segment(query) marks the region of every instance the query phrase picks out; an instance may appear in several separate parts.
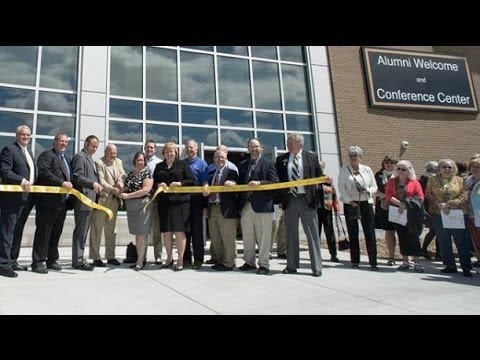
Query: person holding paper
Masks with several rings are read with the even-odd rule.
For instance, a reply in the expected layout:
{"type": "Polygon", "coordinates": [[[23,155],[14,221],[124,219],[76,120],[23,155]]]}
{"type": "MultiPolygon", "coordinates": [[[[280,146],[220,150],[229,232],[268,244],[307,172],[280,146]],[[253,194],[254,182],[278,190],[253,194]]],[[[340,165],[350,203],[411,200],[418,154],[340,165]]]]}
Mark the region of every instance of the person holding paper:
{"type": "Polygon", "coordinates": [[[394,222],[394,227],[398,235],[400,250],[403,257],[403,264],[396,269],[401,270],[408,270],[411,266],[409,262],[409,256],[413,256],[413,266],[415,272],[423,273],[424,269],[418,262],[421,255],[420,239],[419,237],[423,229],[423,215],[424,211],[423,206],[424,196],[420,182],[417,180],[415,172],[411,163],[406,160],[401,160],[397,162],[393,175],[388,181],[385,187],[385,198],[388,204],[398,207],[400,214],[407,210],[407,222],[404,226],[394,222]]]}
{"type": "Polygon", "coordinates": [[[425,194],[429,202],[429,211],[432,216],[432,221],[441,249],[443,263],[446,267],[440,271],[443,273],[456,273],[457,269],[452,248],[452,237],[456,245],[464,277],[472,277],[471,271],[472,267],[470,256],[470,247],[468,231],[464,228],[448,228],[443,224],[441,213],[448,217],[451,209],[464,210],[466,203],[466,194],[463,184],[463,179],[456,175],[458,171],[457,167],[454,161],[450,159],[441,159],[438,164],[438,176],[430,177],[427,183],[425,194]]]}

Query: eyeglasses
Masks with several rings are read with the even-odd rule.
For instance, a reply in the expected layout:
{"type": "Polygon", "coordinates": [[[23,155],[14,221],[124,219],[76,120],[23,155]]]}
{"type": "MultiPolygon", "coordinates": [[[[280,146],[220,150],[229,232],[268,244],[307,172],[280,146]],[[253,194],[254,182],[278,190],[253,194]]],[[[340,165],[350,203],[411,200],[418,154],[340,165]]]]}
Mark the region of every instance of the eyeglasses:
{"type": "Polygon", "coordinates": [[[400,171],[407,171],[407,169],[405,168],[401,168],[399,167],[395,170],[400,171]]]}
{"type": "Polygon", "coordinates": [[[440,167],[443,169],[451,169],[454,167],[450,166],[447,166],[445,165],[440,167]]]}

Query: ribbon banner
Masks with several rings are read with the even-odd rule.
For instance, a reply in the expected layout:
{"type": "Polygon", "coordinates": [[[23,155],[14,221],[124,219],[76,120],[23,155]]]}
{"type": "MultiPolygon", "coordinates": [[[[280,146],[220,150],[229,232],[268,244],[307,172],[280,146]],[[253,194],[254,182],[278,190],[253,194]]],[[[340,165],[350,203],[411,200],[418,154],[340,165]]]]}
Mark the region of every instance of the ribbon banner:
{"type": "MultiPolygon", "coordinates": [[[[110,221],[113,217],[113,214],[111,210],[105,207],[94,202],[87,197],[76,189],[68,189],[63,187],[51,186],[45,186],[33,185],[30,189],[30,193],[38,193],[61,194],[67,194],[72,195],[79,199],[83,203],[88,206],[92,208],[106,212],[110,221]]],[[[0,192],[25,192],[22,186],[18,185],[8,185],[2,184],[0,187],[0,192]]]]}

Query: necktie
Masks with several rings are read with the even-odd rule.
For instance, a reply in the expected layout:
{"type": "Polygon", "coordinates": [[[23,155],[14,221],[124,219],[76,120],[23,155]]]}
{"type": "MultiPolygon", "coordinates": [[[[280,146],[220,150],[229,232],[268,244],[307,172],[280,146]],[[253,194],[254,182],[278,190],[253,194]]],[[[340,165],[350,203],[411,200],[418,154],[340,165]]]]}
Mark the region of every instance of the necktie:
{"type": "MultiPolygon", "coordinates": [[[[299,179],[299,162],[298,155],[294,155],[292,165],[292,181],[295,181],[299,179]]],[[[296,197],[297,197],[298,193],[298,187],[292,187],[291,190],[292,195],[296,197]]]]}
{"type": "MultiPolygon", "coordinates": [[[[221,175],[220,171],[217,170],[216,174],[213,181],[212,185],[217,185],[220,183],[220,179],[221,175]]],[[[217,194],[216,192],[212,192],[209,196],[209,202],[212,203],[216,203],[217,201],[217,194]]]]}
{"type": "Polygon", "coordinates": [[[33,184],[34,180],[34,172],[35,174],[34,164],[32,159],[27,149],[25,147],[23,150],[25,156],[27,160],[27,164],[28,164],[30,170],[29,173],[29,180],[30,184],[33,184]]]}
{"type": "Polygon", "coordinates": [[[70,169],[68,163],[65,158],[63,153],[62,152],[59,156],[61,161],[63,164],[65,168],[67,176],[67,181],[70,181],[71,177],[70,173],[70,169]]]}
{"type": "Polygon", "coordinates": [[[250,163],[250,168],[247,179],[248,182],[252,180],[252,176],[254,172],[256,165],[256,161],[252,160],[250,163]]]}

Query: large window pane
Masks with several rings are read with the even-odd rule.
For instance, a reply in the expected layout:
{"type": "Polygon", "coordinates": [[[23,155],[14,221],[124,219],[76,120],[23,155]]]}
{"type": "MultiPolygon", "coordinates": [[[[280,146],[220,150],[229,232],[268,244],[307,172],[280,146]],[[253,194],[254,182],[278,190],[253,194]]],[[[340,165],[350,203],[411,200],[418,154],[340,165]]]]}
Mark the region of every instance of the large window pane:
{"type": "Polygon", "coordinates": [[[117,121],[109,121],[109,139],[114,141],[117,140],[130,141],[135,142],[143,139],[142,123],[123,122],[117,121]]]}
{"type": "Polygon", "coordinates": [[[284,126],[283,125],[283,121],[282,114],[276,113],[256,112],[256,120],[257,128],[270,129],[274,129],[283,130],[284,126]]]}
{"type": "MultiPolygon", "coordinates": [[[[34,156],[35,160],[37,160],[41,153],[45,151],[49,150],[53,148],[54,140],[53,136],[51,139],[41,139],[37,138],[35,142],[34,156]]],[[[75,141],[74,140],[70,140],[69,139],[67,148],[65,152],[66,156],[70,159],[72,159],[74,154],[75,145],[75,141]]]]}
{"type": "Polygon", "coordinates": [[[75,135],[75,117],[68,117],[51,115],[39,114],[37,117],[37,121],[36,134],[45,135],[50,135],[54,136],[60,132],[65,132],[68,136],[73,138],[75,135]]]}
{"type": "Polygon", "coordinates": [[[36,82],[36,78],[38,54],[38,46],[0,46],[0,82],[30,86],[35,86],[36,82]]]}
{"type": "Polygon", "coordinates": [[[271,59],[277,59],[277,53],[276,46],[252,46],[251,49],[252,57],[264,58],[271,59]]]}
{"type": "Polygon", "coordinates": [[[288,65],[283,64],[282,67],[282,72],[285,101],[285,106],[286,110],[294,111],[309,112],[309,103],[307,93],[307,78],[305,72],[306,68],[302,66],[288,65]]]}
{"type": "Polygon", "coordinates": [[[305,62],[303,50],[303,47],[299,46],[280,46],[280,59],[283,61],[301,62],[303,63],[305,62]]]}
{"type": "Polygon", "coordinates": [[[216,109],[212,108],[191,106],[182,106],[182,123],[202,124],[207,125],[212,125],[217,126],[217,116],[216,109]]]}
{"type": "Polygon", "coordinates": [[[0,111],[0,132],[10,132],[15,133],[18,126],[23,125],[28,125],[32,130],[33,126],[33,114],[19,113],[0,111]]]}
{"type": "Polygon", "coordinates": [[[0,136],[0,152],[2,151],[5,146],[14,142],[15,140],[15,136],[0,136]]]}
{"type": "Polygon", "coordinates": [[[217,129],[207,128],[187,127],[183,126],[182,129],[182,143],[184,144],[187,140],[192,139],[199,143],[203,142],[207,146],[217,146],[218,142],[217,141],[217,129]]]}
{"type": "Polygon", "coordinates": [[[138,101],[134,101],[117,99],[110,99],[110,117],[114,117],[136,119],[143,119],[143,106],[142,102],[138,101]]]}
{"type": "Polygon", "coordinates": [[[280,90],[278,64],[255,61],[253,63],[253,72],[255,96],[256,107],[261,108],[279,110],[281,109],[281,103],[280,90]]]}
{"type": "Polygon", "coordinates": [[[285,138],[283,133],[258,132],[257,135],[261,142],[264,149],[264,153],[269,154],[273,154],[273,150],[276,145],[277,149],[278,150],[284,150],[286,149],[285,144],[285,138]]]}
{"type": "Polygon", "coordinates": [[[223,129],[225,130],[221,130],[221,143],[229,147],[235,147],[246,148],[248,140],[254,136],[253,131],[243,131],[227,129],[223,129]]]}
{"type": "Polygon", "coordinates": [[[181,52],[181,75],[182,97],[182,101],[189,102],[209,104],[215,104],[215,90],[213,64],[213,56],[186,52],[181,52]]]}
{"type": "Polygon", "coordinates": [[[34,101],[35,93],[33,90],[15,89],[3,87],[0,87],[0,107],[16,108],[30,110],[34,110],[34,101]]]}
{"type": "MultiPolygon", "coordinates": [[[[179,137],[178,132],[178,126],[159,125],[155,124],[146,124],[146,139],[153,139],[157,144],[164,143],[172,141],[178,144],[179,137]]],[[[156,151],[161,153],[161,149],[156,151]]]]}
{"type": "Polygon", "coordinates": [[[224,53],[240,55],[247,56],[248,54],[248,47],[246,46],[217,46],[217,52],[224,53]]]}
{"type": "Polygon", "coordinates": [[[314,135],[308,135],[304,134],[304,148],[305,150],[315,152],[315,144],[314,135]]]}
{"type": "MultiPolygon", "coordinates": [[[[143,151],[143,145],[117,144],[116,143],[117,149],[117,157],[121,159],[122,160],[124,169],[127,174],[134,169],[133,161],[134,155],[137,151],[143,151]]],[[[157,149],[157,156],[159,156],[158,151],[157,149]]]]}
{"type": "Polygon", "coordinates": [[[238,110],[224,109],[220,109],[220,124],[223,126],[229,126],[244,127],[253,128],[253,115],[251,111],[238,110]]]}
{"type": "Polygon", "coordinates": [[[67,90],[76,90],[77,84],[78,54],[78,46],[43,46],[40,80],[40,86],[67,90]]]}
{"type": "Polygon", "coordinates": [[[76,95],[72,94],[64,94],[40,91],[38,98],[38,110],[57,112],[68,113],[76,114],[76,95]]]}
{"type": "Polygon", "coordinates": [[[286,116],[287,129],[291,132],[292,131],[300,131],[313,132],[314,130],[313,124],[313,120],[311,116],[302,115],[288,114],[286,116]]]}
{"type": "Polygon", "coordinates": [[[146,103],[146,119],[149,120],[163,121],[174,122],[178,122],[178,116],[177,105],[168,104],[150,103],[146,103]]]}
{"type": "Polygon", "coordinates": [[[156,99],[177,101],[177,58],[175,50],[163,49],[147,47],[146,52],[146,97],[156,99]]]}
{"type": "Polygon", "coordinates": [[[112,95],[136,97],[142,97],[142,46],[112,46],[111,51],[111,64],[110,87],[110,91],[112,95]]]}
{"type": "Polygon", "coordinates": [[[218,57],[218,72],[219,94],[219,99],[220,105],[225,105],[245,107],[252,107],[251,99],[250,82],[248,60],[223,57],[218,57]]]}

